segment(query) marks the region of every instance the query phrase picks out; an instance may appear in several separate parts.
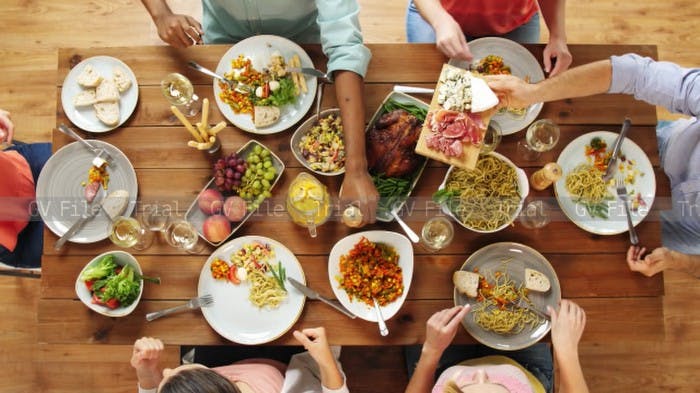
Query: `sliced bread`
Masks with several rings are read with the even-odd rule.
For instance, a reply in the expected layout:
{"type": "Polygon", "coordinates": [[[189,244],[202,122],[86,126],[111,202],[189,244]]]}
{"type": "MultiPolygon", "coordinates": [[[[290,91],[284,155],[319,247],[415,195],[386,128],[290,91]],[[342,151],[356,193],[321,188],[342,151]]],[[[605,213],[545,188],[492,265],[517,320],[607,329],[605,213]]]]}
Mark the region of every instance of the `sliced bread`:
{"type": "Polygon", "coordinates": [[[120,67],[114,67],[112,72],[113,80],[117,87],[120,93],[122,93],[129,89],[132,83],[131,79],[129,77],[125,71],[120,67]]]}
{"type": "Polygon", "coordinates": [[[118,102],[120,98],[120,94],[116,84],[112,80],[108,79],[103,79],[97,87],[96,90],[96,100],[98,103],[111,102],[118,102]]]}
{"type": "Polygon", "coordinates": [[[101,75],[94,68],[91,64],[86,64],[82,71],[78,77],[78,84],[84,87],[88,88],[92,87],[93,88],[98,86],[103,79],[101,75]]]}
{"type": "Polygon", "coordinates": [[[280,108],[273,106],[254,106],[254,124],[256,128],[260,128],[269,126],[275,123],[279,120],[280,116],[280,108]]]}
{"type": "Polygon", "coordinates": [[[525,270],[525,285],[527,289],[539,292],[546,292],[550,289],[551,285],[550,281],[546,275],[536,270],[527,268],[525,270]]]}
{"type": "Polygon", "coordinates": [[[98,119],[105,124],[109,126],[114,126],[118,125],[120,117],[120,111],[118,102],[102,102],[94,104],[95,113],[98,119]]]}
{"type": "Polygon", "coordinates": [[[96,90],[93,88],[90,88],[83,90],[79,93],[73,98],[73,102],[74,106],[79,107],[90,106],[96,103],[96,90]]]}
{"type": "Polygon", "coordinates": [[[464,294],[469,297],[477,297],[479,282],[480,275],[476,273],[465,271],[460,270],[454,272],[452,279],[453,283],[459,292],[464,294]]]}

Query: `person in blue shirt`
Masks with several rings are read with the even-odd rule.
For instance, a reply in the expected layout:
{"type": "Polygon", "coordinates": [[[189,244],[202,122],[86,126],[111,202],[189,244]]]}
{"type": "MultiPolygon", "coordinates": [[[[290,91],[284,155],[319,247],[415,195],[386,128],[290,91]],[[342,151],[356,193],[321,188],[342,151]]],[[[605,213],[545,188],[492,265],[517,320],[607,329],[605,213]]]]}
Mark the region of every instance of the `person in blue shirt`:
{"type": "Polygon", "coordinates": [[[184,48],[201,42],[209,44],[234,43],[254,35],[267,34],[282,36],[298,43],[321,43],[324,53],[328,57],[327,70],[333,77],[338,105],[341,111],[345,136],[346,160],[346,172],[342,187],[341,203],[358,205],[362,214],[362,225],[375,221],[378,194],[367,169],[364,129],[365,125],[364,86],[363,81],[371,56],[369,49],[364,45],[358,19],[359,5],[355,0],[202,0],[203,10],[202,24],[190,16],[173,13],[164,0],[141,0],[154,21],[161,39],[176,48],[184,48]]]}
{"type": "Polygon", "coordinates": [[[487,82],[501,100],[499,106],[524,107],[534,103],[603,93],[620,94],[629,94],[650,104],[662,106],[670,111],[690,116],[663,127],[656,127],[662,168],[670,180],[672,208],[661,213],[663,247],[656,248],[646,255],[647,248],[633,246],[628,250],[627,261],[632,270],[650,276],[666,269],[679,270],[700,278],[700,121],[696,118],[700,113],[700,68],[685,68],[670,62],[657,61],[634,54],[626,54],[580,66],[536,84],[529,84],[517,78],[508,76],[488,76],[487,82]]]}

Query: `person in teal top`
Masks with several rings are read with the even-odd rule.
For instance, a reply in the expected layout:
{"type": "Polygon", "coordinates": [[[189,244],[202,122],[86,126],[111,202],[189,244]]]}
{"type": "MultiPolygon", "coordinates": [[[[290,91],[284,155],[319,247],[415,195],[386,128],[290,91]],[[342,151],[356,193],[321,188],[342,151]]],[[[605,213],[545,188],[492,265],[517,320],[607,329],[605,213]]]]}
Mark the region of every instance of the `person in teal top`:
{"type": "Polygon", "coordinates": [[[154,21],[161,39],[176,48],[183,48],[202,42],[208,44],[233,43],[252,36],[263,34],[271,34],[285,37],[298,43],[321,43],[324,54],[328,57],[327,72],[333,76],[338,104],[341,111],[345,135],[346,161],[346,171],[340,198],[343,203],[359,205],[362,215],[362,225],[374,222],[378,195],[367,169],[364,132],[365,124],[364,86],[363,81],[372,54],[364,44],[358,20],[359,6],[356,0],[203,0],[203,25],[190,16],[173,13],[164,0],[141,0],[154,21]]]}

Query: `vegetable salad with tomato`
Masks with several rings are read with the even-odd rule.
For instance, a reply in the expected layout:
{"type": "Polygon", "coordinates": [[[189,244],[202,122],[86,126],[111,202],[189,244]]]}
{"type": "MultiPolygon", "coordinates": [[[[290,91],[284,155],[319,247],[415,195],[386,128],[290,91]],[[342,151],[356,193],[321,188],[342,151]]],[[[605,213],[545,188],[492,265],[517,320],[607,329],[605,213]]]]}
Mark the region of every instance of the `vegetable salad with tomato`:
{"type": "Polygon", "coordinates": [[[113,309],[120,307],[126,307],[132,304],[138,297],[141,286],[141,276],[129,265],[122,266],[117,264],[114,260],[113,255],[106,255],[97,262],[96,264],[85,269],[81,275],[80,280],[84,281],[87,288],[92,293],[92,302],[113,309]]]}

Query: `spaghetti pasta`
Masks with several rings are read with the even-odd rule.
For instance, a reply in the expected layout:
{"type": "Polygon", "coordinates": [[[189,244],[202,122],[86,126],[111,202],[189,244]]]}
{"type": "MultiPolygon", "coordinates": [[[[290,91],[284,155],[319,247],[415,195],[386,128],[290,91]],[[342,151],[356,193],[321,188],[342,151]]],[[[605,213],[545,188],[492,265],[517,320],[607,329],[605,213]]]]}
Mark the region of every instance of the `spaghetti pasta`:
{"type": "Polygon", "coordinates": [[[261,308],[267,307],[276,308],[287,298],[287,293],[270,273],[272,269],[270,263],[275,257],[274,251],[271,246],[256,241],[245,245],[235,253],[231,255],[231,261],[233,265],[244,268],[246,272],[246,279],[250,282],[249,299],[255,306],[261,308]]]}
{"type": "Polygon", "coordinates": [[[575,167],[572,171],[567,174],[565,181],[566,190],[571,194],[575,202],[584,205],[591,216],[608,219],[608,207],[605,201],[612,199],[606,184],[602,179],[603,173],[596,165],[582,164],[575,167]]]}
{"type": "Polygon", "coordinates": [[[451,172],[446,182],[445,190],[459,195],[448,203],[448,207],[461,223],[472,229],[487,231],[497,229],[512,220],[519,206],[521,199],[515,170],[505,162],[493,156],[485,156],[478,161],[475,169],[471,170],[456,169],[451,172]]]}

